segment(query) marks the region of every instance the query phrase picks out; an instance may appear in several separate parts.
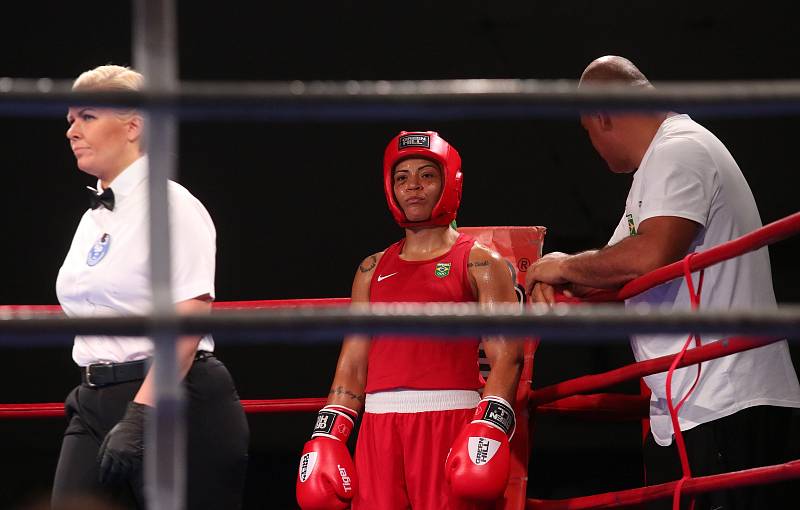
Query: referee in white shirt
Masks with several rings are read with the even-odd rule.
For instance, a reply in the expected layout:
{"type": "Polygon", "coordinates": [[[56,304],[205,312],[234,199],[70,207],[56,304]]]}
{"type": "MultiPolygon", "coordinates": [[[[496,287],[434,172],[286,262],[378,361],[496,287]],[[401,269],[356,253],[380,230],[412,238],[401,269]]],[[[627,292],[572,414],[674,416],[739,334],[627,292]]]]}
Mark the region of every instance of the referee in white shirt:
{"type": "MultiPolygon", "coordinates": [[[[145,314],[151,311],[148,257],[147,158],[142,147],[143,119],[137,111],[75,106],[69,109],[67,136],[80,169],[98,179],[97,190],[91,190],[92,207],[83,215],[57,280],[57,295],[66,315],[82,317],[145,314]]],[[[83,382],[70,393],[65,404],[68,422],[55,475],[52,500],[54,510],[76,497],[94,496],[127,508],[144,508],[142,465],[144,421],[154,403],[153,374],[146,368],[153,351],[151,339],[104,336],[76,336],[72,357],[79,366],[83,382]]],[[[248,424],[229,372],[213,354],[214,340],[209,335],[179,338],[178,361],[187,398],[187,502],[188,508],[240,509],[246,471],[249,436],[248,424]]],[[[204,206],[181,185],[169,181],[168,192],[172,238],[172,266],[173,290],[177,313],[209,312],[214,296],[216,233],[212,221],[204,206]]],[[[74,82],[73,89],[140,90],[144,77],[129,68],[107,65],[85,72],[74,82]]]]}

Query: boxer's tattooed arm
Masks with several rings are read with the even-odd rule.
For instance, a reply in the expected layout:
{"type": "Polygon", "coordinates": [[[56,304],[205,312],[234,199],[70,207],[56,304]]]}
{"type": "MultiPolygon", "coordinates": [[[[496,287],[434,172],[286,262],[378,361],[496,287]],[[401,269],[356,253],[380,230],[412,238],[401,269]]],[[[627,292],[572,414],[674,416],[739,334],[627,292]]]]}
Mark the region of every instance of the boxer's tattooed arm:
{"type": "Polygon", "coordinates": [[[362,273],[366,273],[372,271],[375,267],[377,262],[377,258],[375,255],[371,255],[364,260],[359,267],[359,269],[362,273]]]}
{"type": "Polygon", "coordinates": [[[359,395],[347,389],[342,386],[337,387],[330,390],[329,395],[343,395],[350,398],[358,401],[359,402],[364,403],[365,399],[365,395],[359,395]]]}
{"type": "Polygon", "coordinates": [[[490,264],[491,263],[487,260],[483,260],[485,261],[469,262],[468,262],[467,266],[468,268],[479,267],[484,268],[489,266],[490,264]]]}

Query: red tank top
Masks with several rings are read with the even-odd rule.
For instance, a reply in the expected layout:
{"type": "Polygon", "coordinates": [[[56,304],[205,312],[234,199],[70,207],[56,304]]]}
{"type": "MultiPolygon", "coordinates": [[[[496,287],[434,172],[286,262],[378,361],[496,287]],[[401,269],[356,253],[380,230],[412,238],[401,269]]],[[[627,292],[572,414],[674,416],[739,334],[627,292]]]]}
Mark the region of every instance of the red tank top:
{"type": "MultiPolygon", "coordinates": [[[[375,335],[372,340],[369,353],[366,393],[400,388],[433,390],[448,389],[479,389],[482,385],[478,364],[478,350],[479,338],[440,339],[432,336],[419,336],[407,338],[387,335],[375,335]]],[[[467,265],[474,238],[462,233],[449,252],[434,259],[423,261],[402,261],[399,256],[404,244],[404,239],[394,244],[385,251],[372,277],[370,288],[370,302],[476,302],[469,280],[467,265]]]]}

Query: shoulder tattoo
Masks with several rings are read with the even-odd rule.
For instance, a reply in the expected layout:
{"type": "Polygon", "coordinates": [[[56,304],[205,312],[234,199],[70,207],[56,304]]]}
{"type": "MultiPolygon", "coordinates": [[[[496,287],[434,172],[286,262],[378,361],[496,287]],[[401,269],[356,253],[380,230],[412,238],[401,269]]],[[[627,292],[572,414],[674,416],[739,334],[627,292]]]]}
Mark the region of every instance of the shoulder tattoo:
{"type": "Polygon", "coordinates": [[[480,261],[472,262],[468,262],[467,266],[468,268],[479,267],[487,267],[491,264],[489,260],[482,260],[480,261]]]}
{"type": "Polygon", "coordinates": [[[375,268],[377,261],[376,255],[372,255],[368,257],[360,264],[359,269],[362,273],[366,273],[371,271],[375,268]]]}

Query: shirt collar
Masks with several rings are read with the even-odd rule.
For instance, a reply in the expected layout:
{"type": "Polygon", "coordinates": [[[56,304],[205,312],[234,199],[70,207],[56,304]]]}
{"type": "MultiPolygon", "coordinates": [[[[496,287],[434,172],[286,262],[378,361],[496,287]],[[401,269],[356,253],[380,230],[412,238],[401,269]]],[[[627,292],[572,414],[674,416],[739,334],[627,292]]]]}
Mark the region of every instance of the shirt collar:
{"type": "MultiPolygon", "coordinates": [[[[130,195],[148,176],[148,159],[147,155],[143,155],[134,161],[115,178],[109,186],[113,191],[117,201],[124,200],[125,197],[130,195]]],[[[101,194],[104,189],[100,180],[97,181],[97,189],[101,194]]]]}

